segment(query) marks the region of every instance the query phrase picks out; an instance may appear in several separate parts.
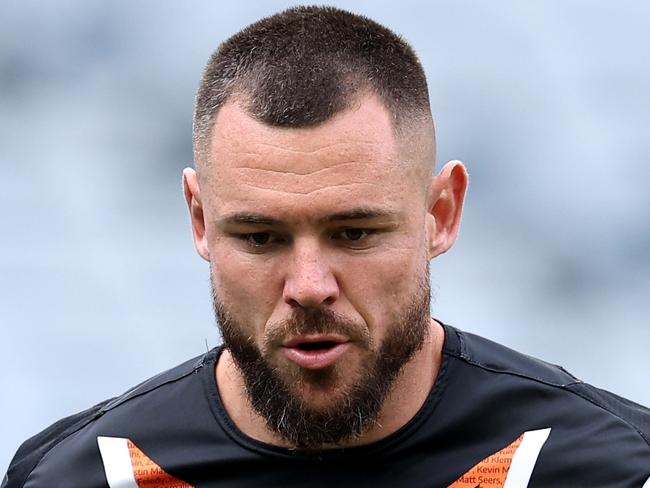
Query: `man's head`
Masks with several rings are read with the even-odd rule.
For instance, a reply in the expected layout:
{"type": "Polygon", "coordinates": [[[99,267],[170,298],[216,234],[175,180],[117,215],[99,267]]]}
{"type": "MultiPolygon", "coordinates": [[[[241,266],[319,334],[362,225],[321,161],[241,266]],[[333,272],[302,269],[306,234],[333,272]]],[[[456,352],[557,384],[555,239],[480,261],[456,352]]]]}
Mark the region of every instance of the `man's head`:
{"type": "Polygon", "coordinates": [[[411,49],[392,32],[365,18],[330,8],[300,7],[260,21],[227,40],[211,58],[197,94],[194,140],[198,175],[190,169],[184,172],[184,187],[191,214],[195,244],[200,255],[210,262],[215,309],[227,349],[242,375],[251,405],[269,427],[294,446],[312,448],[349,441],[371,428],[405,365],[420,351],[430,330],[428,260],[450,248],[457,232],[467,176],[460,162],[447,165],[440,175],[433,177],[434,141],[424,73],[411,49]]]}

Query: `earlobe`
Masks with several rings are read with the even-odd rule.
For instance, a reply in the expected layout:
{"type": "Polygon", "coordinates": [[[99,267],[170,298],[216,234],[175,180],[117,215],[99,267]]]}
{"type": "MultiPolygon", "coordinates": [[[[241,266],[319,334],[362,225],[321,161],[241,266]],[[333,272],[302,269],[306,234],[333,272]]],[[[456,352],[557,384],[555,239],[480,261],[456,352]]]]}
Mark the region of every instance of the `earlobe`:
{"type": "Polygon", "coordinates": [[[206,236],[206,230],[204,212],[200,194],[200,189],[196,172],[191,168],[187,168],[183,170],[183,191],[189,209],[193,238],[196,249],[200,256],[207,261],[209,261],[209,249],[206,236]]]}
{"type": "Polygon", "coordinates": [[[429,251],[429,259],[433,258],[449,250],[456,239],[459,229],[464,199],[468,183],[468,174],[462,162],[458,161],[450,161],[442,169],[439,175],[435,176],[433,180],[430,194],[429,211],[427,218],[427,231],[429,251]]]}

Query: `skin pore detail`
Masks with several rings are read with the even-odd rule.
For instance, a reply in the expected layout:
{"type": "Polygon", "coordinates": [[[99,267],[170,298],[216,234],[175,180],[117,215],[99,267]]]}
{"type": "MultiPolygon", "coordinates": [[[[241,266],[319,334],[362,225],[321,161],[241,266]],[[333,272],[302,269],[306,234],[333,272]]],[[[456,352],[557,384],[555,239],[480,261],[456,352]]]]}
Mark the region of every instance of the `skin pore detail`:
{"type": "Polygon", "coordinates": [[[258,122],[246,114],[237,99],[224,105],[216,115],[211,137],[209,154],[198,164],[199,176],[203,187],[202,169],[213,168],[209,175],[218,179],[219,167],[227,160],[237,157],[239,175],[243,183],[254,187],[262,182],[266,189],[292,188],[287,182],[289,177],[295,177],[302,182],[302,188],[294,190],[305,194],[317,190],[322,183],[328,181],[328,175],[345,175],[348,181],[339,181],[340,185],[367,181],[367,174],[380,170],[375,163],[378,155],[393,163],[382,167],[383,171],[390,171],[395,179],[401,179],[401,171],[423,180],[423,188],[427,187],[432,174],[435,151],[433,147],[433,126],[429,123],[402,129],[398,138],[391,124],[391,119],[382,102],[375,95],[367,98],[365,103],[355,103],[349,108],[333,117],[325,124],[336,126],[337,131],[351,136],[342,141],[335,133],[326,134],[319,130],[320,126],[301,128],[272,127],[258,122]],[[248,136],[253,125],[262,137],[252,141],[248,136]],[[225,118],[229,120],[228,124],[218,123],[225,118]],[[319,132],[318,137],[312,137],[315,131],[319,132]],[[262,139],[279,139],[271,142],[262,139]],[[342,166],[350,166],[349,171],[342,166]]]}
{"type": "Polygon", "coordinates": [[[408,161],[421,149],[411,148],[409,157],[396,138],[388,112],[378,99],[371,97],[317,126],[306,128],[273,128],[253,119],[237,103],[226,103],[218,112],[212,134],[210,163],[184,173],[185,192],[191,211],[195,243],[200,254],[210,262],[216,312],[226,347],[216,368],[216,380],[227,412],[242,432],[264,442],[306,449],[363,444],[388,435],[406,423],[422,405],[436,377],[442,344],[442,328],[429,317],[428,260],[449,248],[456,232],[466,173],[459,163],[443,169],[442,174],[432,178],[430,162],[408,161]]]}

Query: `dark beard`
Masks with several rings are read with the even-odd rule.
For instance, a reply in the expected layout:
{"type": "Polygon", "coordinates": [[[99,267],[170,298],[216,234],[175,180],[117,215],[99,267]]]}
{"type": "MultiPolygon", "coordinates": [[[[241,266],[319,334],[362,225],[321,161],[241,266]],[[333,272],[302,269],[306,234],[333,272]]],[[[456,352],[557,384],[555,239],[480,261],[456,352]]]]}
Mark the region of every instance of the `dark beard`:
{"type": "MultiPolygon", "coordinates": [[[[232,317],[213,291],[215,312],[225,346],[230,352],[236,365],[242,374],[251,406],[266,422],[268,428],[277,433],[294,448],[312,450],[343,444],[357,439],[377,421],[383,404],[402,368],[422,347],[430,331],[428,275],[419,286],[412,300],[386,332],[386,336],[378,348],[374,348],[367,334],[359,331],[359,327],[327,309],[296,309],[293,316],[270,333],[264,345],[272,347],[289,334],[323,333],[340,333],[365,346],[368,355],[364,371],[357,382],[340,395],[340,400],[323,409],[315,409],[295,394],[276,368],[272,366],[251,337],[244,335],[245,328],[232,317]]],[[[293,386],[306,383],[325,385],[332,381],[337,372],[328,367],[323,370],[301,370],[293,386]]]]}

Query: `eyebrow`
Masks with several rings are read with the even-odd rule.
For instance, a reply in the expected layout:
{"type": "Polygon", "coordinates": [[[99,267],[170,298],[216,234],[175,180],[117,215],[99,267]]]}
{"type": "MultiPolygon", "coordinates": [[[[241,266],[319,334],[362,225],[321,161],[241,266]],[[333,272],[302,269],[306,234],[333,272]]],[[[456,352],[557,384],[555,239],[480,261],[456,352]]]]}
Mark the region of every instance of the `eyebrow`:
{"type": "MultiPolygon", "coordinates": [[[[367,220],[385,218],[395,218],[395,213],[379,209],[361,207],[353,209],[335,213],[319,219],[319,223],[327,223],[351,220],[367,220]]],[[[284,222],[266,215],[252,212],[237,212],[221,218],[218,223],[222,225],[234,224],[255,225],[267,225],[271,226],[280,225],[284,222]]]]}
{"type": "Polygon", "coordinates": [[[276,225],[281,223],[280,221],[271,217],[251,212],[238,212],[226,216],[219,220],[219,224],[237,224],[260,225],[276,225]]]}
{"type": "Polygon", "coordinates": [[[320,219],[320,222],[327,223],[350,220],[367,220],[385,218],[395,218],[395,213],[380,209],[359,207],[361,208],[353,209],[332,214],[320,219]]]}

